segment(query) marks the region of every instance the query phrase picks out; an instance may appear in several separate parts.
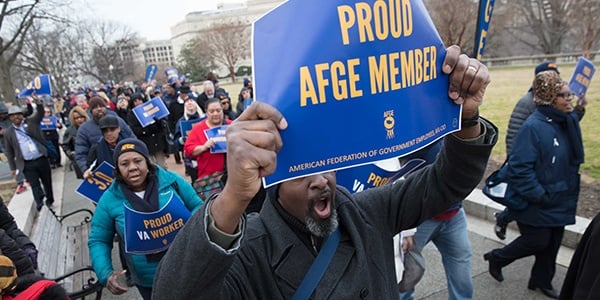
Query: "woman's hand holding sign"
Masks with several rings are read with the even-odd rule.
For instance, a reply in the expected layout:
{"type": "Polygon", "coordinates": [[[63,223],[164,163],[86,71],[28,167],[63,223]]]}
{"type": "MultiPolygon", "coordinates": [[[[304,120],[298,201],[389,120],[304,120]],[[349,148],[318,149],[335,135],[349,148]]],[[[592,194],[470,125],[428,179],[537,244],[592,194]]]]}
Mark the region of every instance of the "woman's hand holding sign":
{"type": "MultiPolygon", "coordinates": [[[[454,45],[447,48],[446,56],[443,64],[442,71],[450,76],[448,95],[455,103],[463,106],[461,120],[475,120],[478,116],[478,107],[481,105],[486,88],[490,81],[490,77],[487,67],[477,60],[461,53],[460,48],[454,45]]],[[[480,126],[470,126],[468,127],[462,126],[462,130],[455,134],[461,138],[472,138],[480,135],[480,126]]]]}

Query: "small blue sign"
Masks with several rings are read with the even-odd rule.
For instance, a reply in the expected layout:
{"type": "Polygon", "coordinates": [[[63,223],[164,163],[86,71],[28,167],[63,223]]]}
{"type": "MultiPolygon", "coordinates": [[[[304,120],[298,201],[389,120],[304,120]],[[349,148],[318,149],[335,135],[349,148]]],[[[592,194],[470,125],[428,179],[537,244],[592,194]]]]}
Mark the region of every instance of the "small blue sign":
{"type": "Polygon", "coordinates": [[[164,103],[160,97],[156,97],[144,103],[133,108],[132,110],[134,114],[140,123],[143,128],[153,123],[157,120],[161,119],[169,115],[169,112],[164,103]]]}
{"type": "Polygon", "coordinates": [[[21,98],[34,94],[41,95],[52,95],[52,89],[50,80],[50,76],[47,74],[41,74],[34,78],[35,79],[31,82],[19,93],[18,97],[21,98]]]}
{"type": "Polygon", "coordinates": [[[593,76],[595,72],[595,67],[593,63],[589,60],[583,57],[579,57],[576,65],[572,75],[569,82],[569,89],[579,97],[580,97],[586,93],[593,76]]]}
{"type": "Polygon", "coordinates": [[[198,123],[206,118],[204,118],[200,119],[184,120],[180,121],[180,128],[182,137],[186,138],[189,134],[192,129],[195,125],[200,124],[198,123]]]}
{"type": "Polygon", "coordinates": [[[147,83],[151,82],[155,78],[158,68],[156,64],[152,64],[147,67],[146,72],[145,78],[147,83]]]}
{"type": "Polygon", "coordinates": [[[127,253],[146,254],[156,253],[166,250],[172,242],[179,231],[191,216],[190,212],[176,193],[171,192],[171,196],[166,205],[156,212],[147,213],[134,210],[124,205],[125,215],[125,246],[127,253]]]}
{"type": "Polygon", "coordinates": [[[44,117],[41,122],[41,129],[44,131],[49,131],[56,130],[57,128],[58,119],[56,117],[52,116],[48,117],[44,117]]]}
{"type": "Polygon", "coordinates": [[[215,145],[210,149],[210,153],[227,153],[226,132],[227,127],[228,129],[228,124],[219,126],[204,130],[205,136],[206,134],[207,139],[215,141],[215,145]]]}
{"type": "Polygon", "coordinates": [[[288,122],[288,128],[281,133],[284,144],[277,157],[276,171],[264,179],[267,186],[290,179],[327,171],[338,170],[399,156],[415,151],[460,128],[460,106],[454,104],[448,97],[449,77],[442,73],[442,63],[445,56],[445,48],[422,1],[410,1],[288,0],[253,23],[253,62],[255,99],[271,104],[283,113],[288,122]]]}
{"type": "Polygon", "coordinates": [[[114,167],[105,161],[93,172],[89,178],[83,180],[77,189],[76,192],[93,202],[97,204],[103,194],[113,181],[114,175],[114,167]]]}
{"type": "Polygon", "coordinates": [[[165,75],[169,84],[172,84],[177,82],[179,78],[177,69],[173,67],[169,67],[165,69],[165,75]]]}

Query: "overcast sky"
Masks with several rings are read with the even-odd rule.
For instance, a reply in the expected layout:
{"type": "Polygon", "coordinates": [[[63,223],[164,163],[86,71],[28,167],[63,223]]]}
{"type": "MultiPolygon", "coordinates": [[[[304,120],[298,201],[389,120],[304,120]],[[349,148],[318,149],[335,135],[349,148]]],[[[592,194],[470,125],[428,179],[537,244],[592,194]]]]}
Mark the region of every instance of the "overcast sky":
{"type": "Polygon", "coordinates": [[[185,15],[190,12],[195,11],[211,9],[216,9],[216,4],[224,2],[243,2],[243,0],[104,0],[100,1],[84,0],[86,7],[91,7],[88,11],[90,17],[108,19],[118,21],[127,25],[140,34],[140,37],[144,37],[150,40],[166,39],[170,38],[170,27],[183,20],[185,15]]]}

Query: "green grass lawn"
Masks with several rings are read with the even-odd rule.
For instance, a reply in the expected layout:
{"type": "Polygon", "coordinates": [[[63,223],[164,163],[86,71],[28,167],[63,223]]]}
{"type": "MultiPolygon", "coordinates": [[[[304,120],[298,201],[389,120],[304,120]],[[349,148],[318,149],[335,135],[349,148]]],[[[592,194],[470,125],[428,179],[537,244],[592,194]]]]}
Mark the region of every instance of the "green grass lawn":
{"type": "MultiPolygon", "coordinates": [[[[508,121],[511,113],[517,101],[530,87],[534,77],[533,66],[527,67],[499,67],[490,69],[492,81],[487,89],[485,98],[480,110],[481,115],[494,122],[498,127],[500,131],[499,141],[493,151],[493,156],[499,160],[505,160],[505,139],[508,121]]],[[[595,181],[600,179],[600,136],[594,128],[600,128],[600,93],[600,75],[596,75],[593,79],[587,94],[588,104],[586,113],[581,123],[585,150],[585,162],[582,167],[584,173],[595,181]]],[[[234,109],[237,102],[237,96],[243,84],[239,83],[222,85],[230,94],[234,109]]],[[[562,77],[566,80],[570,79],[574,64],[569,65],[559,65],[562,77]]]]}
{"type": "MultiPolygon", "coordinates": [[[[493,151],[493,156],[503,160],[506,154],[505,141],[507,127],[510,115],[517,101],[530,87],[534,77],[533,67],[520,67],[500,68],[490,68],[491,77],[492,81],[488,87],[486,92],[486,96],[480,110],[481,115],[494,122],[498,127],[500,131],[500,137],[498,143],[493,151]]],[[[600,112],[598,106],[600,102],[600,81],[599,76],[595,76],[592,81],[588,90],[587,97],[589,103],[586,108],[586,113],[581,123],[585,152],[585,162],[582,166],[583,172],[595,181],[600,180],[600,135],[596,131],[600,122],[600,112]]],[[[569,80],[575,64],[571,65],[559,65],[560,74],[565,80],[569,80]]]]}

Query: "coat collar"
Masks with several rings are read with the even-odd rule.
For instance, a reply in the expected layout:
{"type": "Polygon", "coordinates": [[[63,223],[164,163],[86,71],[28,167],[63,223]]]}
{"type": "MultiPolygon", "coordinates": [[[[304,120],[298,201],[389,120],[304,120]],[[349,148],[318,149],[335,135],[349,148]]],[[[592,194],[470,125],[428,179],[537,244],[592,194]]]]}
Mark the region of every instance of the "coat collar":
{"type": "MultiPolygon", "coordinates": [[[[262,223],[265,224],[265,230],[270,237],[271,252],[267,254],[269,258],[270,267],[277,279],[287,283],[292,292],[296,290],[316,257],[312,252],[296,235],[289,226],[282,218],[271,201],[267,199],[264,204],[259,215],[262,223]]],[[[330,295],[334,290],[337,284],[341,279],[351,260],[355,252],[352,242],[348,234],[347,235],[340,221],[341,238],[335,254],[318,286],[319,295],[330,295]]]]}

